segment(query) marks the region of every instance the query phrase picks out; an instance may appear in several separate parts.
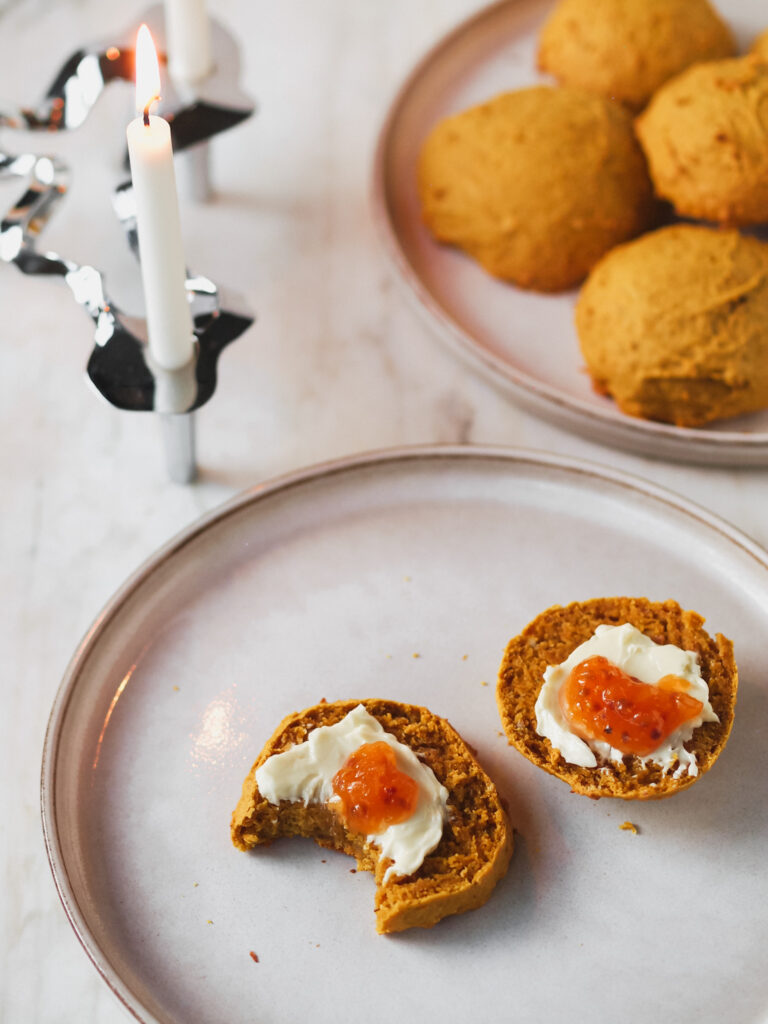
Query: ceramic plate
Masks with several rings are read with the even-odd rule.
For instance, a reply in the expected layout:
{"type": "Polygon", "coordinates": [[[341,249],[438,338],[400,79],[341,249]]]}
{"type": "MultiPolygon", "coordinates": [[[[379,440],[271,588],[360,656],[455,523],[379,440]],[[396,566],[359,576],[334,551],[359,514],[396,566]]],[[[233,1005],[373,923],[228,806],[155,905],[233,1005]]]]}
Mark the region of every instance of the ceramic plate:
{"type": "Polygon", "coordinates": [[[644,1022],[669,1016],[701,1023],[768,1020],[768,899],[765,852],[768,847],[768,690],[764,641],[768,631],[768,561],[761,550],[719,520],[649,485],[576,461],[500,450],[416,449],[333,464],[248,492],[169,543],[124,586],[101,614],[72,660],[52,712],[43,762],[43,826],[55,880],[68,915],[89,956],[120,999],[142,1020],[192,1024],[365,1021],[539,1021],[644,1022]],[[425,930],[384,937],[375,934],[372,879],[347,858],[295,839],[246,855],[230,845],[229,820],[246,773],[282,716],[320,700],[369,696],[424,704],[456,725],[499,786],[518,834],[511,868],[485,907],[425,930]],[[575,797],[564,783],[533,767],[505,742],[495,704],[494,679],[506,642],[541,610],[555,603],[616,594],[674,597],[734,640],[743,680],[735,728],[721,760],[693,788],[665,802],[635,804],[575,797]],[[637,824],[639,835],[619,828],[625,819],[637,824]]]}
{"type": "MultiPolygon", "coordinates": [[[[413,71],[393,103],[381,133],[374,166],[374,213],[385,247],[418,307],[430,317],[440,336],[475,367],[487,372],[514,400],[538,414],[588,438],[647,455],[707,464],[768,465],[768,411],[727,421],[706,429],[686,429],[624,416],[610,400],[594,393],[580,355],[572,317],[576,291],[553,296],[526,292],[491,277],[461,252],[436,244],[422,224],[416,186],[416,166],[421,145],[436,121],[502,92],[545,80],[535,70],[536,41],[541,24],[552,5],[538,0],[505,0],[481,11],[438,44],[413,71]]],[[[735,0],[728,4],[728,19],[741,42],[746,44],[767,23],[763,0],[735,0]]]]}

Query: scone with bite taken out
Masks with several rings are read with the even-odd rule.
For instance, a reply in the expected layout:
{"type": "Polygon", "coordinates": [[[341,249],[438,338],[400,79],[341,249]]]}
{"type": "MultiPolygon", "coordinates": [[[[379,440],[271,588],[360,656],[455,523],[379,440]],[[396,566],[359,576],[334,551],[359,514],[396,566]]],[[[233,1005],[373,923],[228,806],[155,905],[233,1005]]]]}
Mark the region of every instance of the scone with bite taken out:
{"type": "Polygon", "coordinates": [[[375,873],[375,907],[377,932],[390,933],[413,927],[430,927],[446,916],[481,907],[507,869],[513,846],[512,831],[494,785],[451,725],[422,707],[376,699],[322,703],[286,717],[278,727],[247,776],[231,824],[231,840],[240,850],[249,850],[284,836],[303,836],[356,858],[358,868],[375,873]]]}
{"type": "Polygon", "coordinates": [[[683,610],[675,601],[653,602],[643,598],[598,598],[544,611],[508,644],[499,672],[497,702],[508,741],[533,763],[568,783],[574,792],[597,798],[604,796],[644,800],[668,797],[690,786],[715,763],[726,742],[732,726],[738,679],[731,641],[721,635],[708,636],[699,613],[683,610]]]}

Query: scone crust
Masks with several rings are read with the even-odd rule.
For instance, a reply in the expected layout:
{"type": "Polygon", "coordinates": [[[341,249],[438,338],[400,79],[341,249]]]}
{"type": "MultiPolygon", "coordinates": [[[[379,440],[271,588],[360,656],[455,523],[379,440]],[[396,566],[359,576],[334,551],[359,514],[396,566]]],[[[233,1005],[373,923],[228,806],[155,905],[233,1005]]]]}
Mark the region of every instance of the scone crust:
{"type": "Polygon", "coordinates": [[[627,414],[690,428],[768,407],[768,244],[732,231],[689,225],[675,225],[647,235],[612,251],[592,271],[579,296],[574,314],[581,352],[597,390],[613,397],[620,409],[627,414]]]}
{"type": "Polygon", "coordinates": [[[539,38],[538,65],[540,70],[553,74],[562,84],[582,89],[617,100],[634,109],[641,109],[663,83],[693,63],[729,57],[737,52],[731,33],[708,0],[560,0],[545,23],[539,38]]]}
{"type": "Polygon", "coordinates": [[[751,46],[750,52],[759,58],[765,61],[768,61],[768,29],[766,29],[756,37],[751,46]]]}
{"type": "Polygon", "coordinates": [[[437,240],[463,249],[493,275],[524,288],[547,292],[564,290],[577,284],[604,253],[652,225],[655,208],[645,160],[635,136],[631,116],[617,104],[579,91],[539,86],[503,94],[438,123],[423,144],[418,167],[418,187],[424,222],[437,240]]]}
{"type": "Polygon", "coordinates": [[[692,67],[665,84],[655,95],[645,111],[637,120],[637,133],[646,154],[657,195],[671,202],[679,215],[734,226],[768,223],[768,120],[765,115],[768,104],[768,63],[753,55],[740,58],[710,62],[692,67]]]}
{"type": "Polygon", "coordinates": [[[573,792],[597,798],[605,796],[641,800],[665,798],[690,786],[713,765],[726,743],[733,721],[738,679],[731,641],[719,634],[712,638],[703,629],[703,618],[695,612],[683,610],[675,601],[653,602],[643,598],[614,597],[597,599],[548,608],[508,643],[500,669],[497,690],[497,703],[507,738],[528,760],[569,784],[573,792]],[[701,673],[709,688],[710,702],[720,721],[701,725],[685,747],[697,756],[699,776],[682,775],[678,779],[654,765],[642,765],[638,758],[627,756],[620,765],[609,761],[592,769],[569,764],[548,740],[536,733],[535,703],[543,682],[545,667],[560,664],[602,624],[620,625],[628,622],[658,644],[670,644],[698,653],[701,673]]]}
{"type": "Polygon", "coordinates": [[[355,856],[359,868],[373,872],[376,880],[375,908],[377,932],[390,933],[413,927],[430,927],[446,916],[482,906],[507,869],[513,846],[513,834],[496,788],[459,735],[447,721],[418,706],[376,699],[319,704],[284,718],[244,780],[241,797],[231,819],[231,835],[234,845],[244,851],[286,835],[308,836],[324,846],[355,856]],[[323,725],[334,725],[360,703],[399,741],[409,746],[447,789],[450,816],[439,844],[414,874],[382,883],[389,862],[358,833],[349,832],[326,806],[282,803],[277,807],[260,796],[254,772],[270,756],[305,740],[313,729],[323,725]]]}

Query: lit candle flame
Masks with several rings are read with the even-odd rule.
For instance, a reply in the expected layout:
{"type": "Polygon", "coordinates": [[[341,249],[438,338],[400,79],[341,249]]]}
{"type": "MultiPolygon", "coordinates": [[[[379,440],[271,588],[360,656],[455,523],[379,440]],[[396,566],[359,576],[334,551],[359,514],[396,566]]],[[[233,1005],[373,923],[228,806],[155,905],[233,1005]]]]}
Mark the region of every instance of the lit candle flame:
{"type": "Polygon", "coordinates": [[[148,123],[149,112],[151,105],[160,99],[160,75],[157,54],[150,32],[146,24],[142,24],[138,32],[136,48],[136,106],[138,111],[144,114],[145,123],[148,123]]]}

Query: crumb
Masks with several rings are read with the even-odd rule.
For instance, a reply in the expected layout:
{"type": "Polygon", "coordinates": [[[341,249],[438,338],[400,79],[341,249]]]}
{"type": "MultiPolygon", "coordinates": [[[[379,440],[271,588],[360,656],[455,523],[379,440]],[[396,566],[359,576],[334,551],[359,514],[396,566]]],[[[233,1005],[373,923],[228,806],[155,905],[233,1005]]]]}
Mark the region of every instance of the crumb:
{"type": "Polygon", "coordinates": [[[462,660],[464,661],[468,660],[468,654],[464,654],[463,656],[462,654],[462,660]]]}
{"type": "Polygon", "coordinates": [[[391,654],[387,654],[386,657],[387,659],[391,659],[392,657],[392,655],[391,654]]]}
{"type": "Polygon", "coordinates": [[[250,951],[249,954],[250,958],[256,963],[260,962],[259,961],[259,958],[257,954],[253,951],[250,951]]]}
{"type": "Polygon", "coordinates": [[[179,692],[180,688],[178,685],[175,685],[174,684],[173,689],[175,692],[179,692]]]}
{"type": "Polygon", "coordinates": [[[327,860],[324,858],[322,858],[321,861],[321,863],[327,863],[327,860]]]}
{"type": "Polygon", "coordinates": [[[208,919],[207,922],[210,925],[214,924],[212,923],[214,922],[210,919],[208,919]]]}
{"type": "Polygon", "coordinates": [[[505,734],[504,735],[503,731],[497,731],[497,735],[502,738],[505,734]]]}
{"type": "Polygon", "coordinates": [[[418,659],[421,657],[420,653],[416,652],[414,652],[412,656],[414,659],[418,659]]]}
{"type": "Polygon", "coordinates": [[[193,885],[193,887],[198,887],[199,885],[199,883],[198,882],[194,882],[193,885]]]}
{"type": "Polygon", "coordinates": [[[403,577],[405,583],[406,582],[410,582],[412,578],[409,576],[407,575],[403,577]]]}
{"type": "Polygon", "coordinates": [[[349,868],[349,873],[353,873],[351,874],[357,873],[357,869],[353,868],[351,868],[350,870],[349,868]]]}
{"type": "Polygon", "coordinates": [[[483,680],[480,685],[486,687],[489,685],[487,681],[483,680]]]}
{"type": "Polygon", "coordinates": [[[638,834],[639,832],[638,826],[629,821],[624,821],[619,827],[620,830],[630,831],[634,834],[638,834]]]}
{"type": "Polygon", "coordinates": [[[327,703],[327,699],[324,697],[322,697],[319,702],[320,704],[324,704],[327,703]]]}
{"type": "Polygon", "coordinates": [[[320,948],[320,944],[318,943],[319,944],[315,944],[315,948],[320,948]]]}

